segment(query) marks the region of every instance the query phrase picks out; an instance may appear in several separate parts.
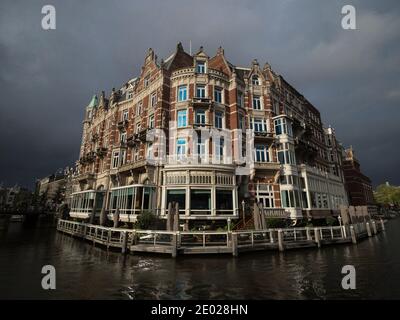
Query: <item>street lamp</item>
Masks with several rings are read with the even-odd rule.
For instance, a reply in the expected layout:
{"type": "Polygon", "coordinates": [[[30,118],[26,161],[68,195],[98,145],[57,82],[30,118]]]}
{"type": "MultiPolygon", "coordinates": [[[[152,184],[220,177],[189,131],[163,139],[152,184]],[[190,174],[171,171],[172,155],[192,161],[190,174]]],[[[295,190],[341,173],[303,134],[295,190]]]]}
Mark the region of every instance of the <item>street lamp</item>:
{"type": "Polygon", "coordinates": [[[242,212],[243,226],[245,225],[245,202],[246,201],[242,200],[242,212]]]}

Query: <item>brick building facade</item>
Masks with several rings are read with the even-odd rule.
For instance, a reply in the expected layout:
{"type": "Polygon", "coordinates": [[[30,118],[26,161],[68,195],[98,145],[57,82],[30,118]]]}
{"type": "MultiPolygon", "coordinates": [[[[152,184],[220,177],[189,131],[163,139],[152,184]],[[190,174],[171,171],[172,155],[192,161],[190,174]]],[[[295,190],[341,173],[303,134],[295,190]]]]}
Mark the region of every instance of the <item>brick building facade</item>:
{"type": "Polygon", "coordinates": [[[94,96],[86,109],[77,175],[74,179],[74,192],[70,198],[71,216],[78,219],[88,219],[92,214],[99,215],[101,210],[106,211],[109,219],[118,210],[121,221],[134,222],[141,212],[150,210],[163,217],[170,202],[178,202],[182,220],[189,225],[194,222],[218,221],[222,223],[239,218],[242,207],[261,202],[271,216],[288,216],[294,221],[305,218],[321,218],[338,212],[340,205],[347,205],[339,146],[332,128],[324,128],[318,110],[267,63],[261,67],[256,59],[247,67],[238,67],[227,61],[223,49],[219,48],[213,57],[209,57],[202,48],[194,55],[188,55],[179,42],[174,53],[164,60],[159,61],[153,50],[149,49],[139,76],[128,81],[118,90],[113,89],[108,98],[103,91],[99,97],[94,96]]]}

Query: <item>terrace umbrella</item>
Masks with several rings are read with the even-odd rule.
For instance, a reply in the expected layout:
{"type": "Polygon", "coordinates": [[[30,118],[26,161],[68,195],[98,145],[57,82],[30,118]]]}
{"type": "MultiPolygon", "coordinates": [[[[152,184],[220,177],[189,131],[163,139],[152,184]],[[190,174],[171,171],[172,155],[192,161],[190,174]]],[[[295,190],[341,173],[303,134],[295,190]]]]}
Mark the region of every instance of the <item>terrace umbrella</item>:
{"type": "Polygon", "coordinates": [[[176,203],[175,210],[174,218],[173,223],[173,227],[174,231],[179,231],[179,203],[176,203]]]}
{"type": "Polygon", "coordinates": [[[119,209],[118,207],[113,215],[113,223],[114,223],[113,227],[116,228],[118,227],[119,222],[119,218],[120,212],[119,214],[119,209]]]}
{"type": "Polygon", "coordinates": [[[172,204],[171,201],[168,205],[167,220],[166,225],[166,229],[167,231],[171,231],[172,229],[172,204]]]}

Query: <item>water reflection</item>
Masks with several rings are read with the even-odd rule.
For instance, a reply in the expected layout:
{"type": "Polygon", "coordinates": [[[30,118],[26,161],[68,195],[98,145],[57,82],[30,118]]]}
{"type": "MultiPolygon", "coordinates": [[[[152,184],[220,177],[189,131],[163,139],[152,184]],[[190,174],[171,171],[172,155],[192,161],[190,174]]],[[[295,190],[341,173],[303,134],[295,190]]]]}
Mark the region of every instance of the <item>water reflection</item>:
{"type": "Polygon", "coordinates": [[[117,252],[101,249],[88,242],[83,242],[62,234],[56,233],[53,228],[25,229],[20,224],[12,224],[6,232],[0,233],[0,298],[32,298],[55,299],[63,298],[82,299],[239,299],[279,299],[400,298],[400,253],[397,249],[400,242],[400,236],[396,231],[400,226],[400,219],[389,222],[386,233],[360,242],[356,245],[342,245],[296,251],[278,252],[262,252],[241,254],[237,259],[230,256],[201,256],[172,258],[165,256],[143,255],[128,255],[124,256],[117,252]],[[57,271],[57,290],[50,292],[41,289],[41,267],[46,264],[53,264],[57,271]],[[357,290],[344,291],[341,287],[341,268],[347,264],[355,265],[357,274],[357,290]]]}

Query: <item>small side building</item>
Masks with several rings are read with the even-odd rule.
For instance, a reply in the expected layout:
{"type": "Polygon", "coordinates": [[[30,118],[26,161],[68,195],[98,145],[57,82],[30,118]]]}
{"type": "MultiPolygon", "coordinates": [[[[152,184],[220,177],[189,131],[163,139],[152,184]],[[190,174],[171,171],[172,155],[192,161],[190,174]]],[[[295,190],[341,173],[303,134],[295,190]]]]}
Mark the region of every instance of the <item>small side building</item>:
{"type": "Polygon", "coordinates": [[[345,184],[348,195],[349,205],[353,206],[357,206],[374,205],[372,186],[370,178],[365,175],[361,172],[359,160],[355,156],[354,150],[351,146],[350,148],[346,149],[344,153],[343,167],[343,171],[345,180],[345,184]]]}

